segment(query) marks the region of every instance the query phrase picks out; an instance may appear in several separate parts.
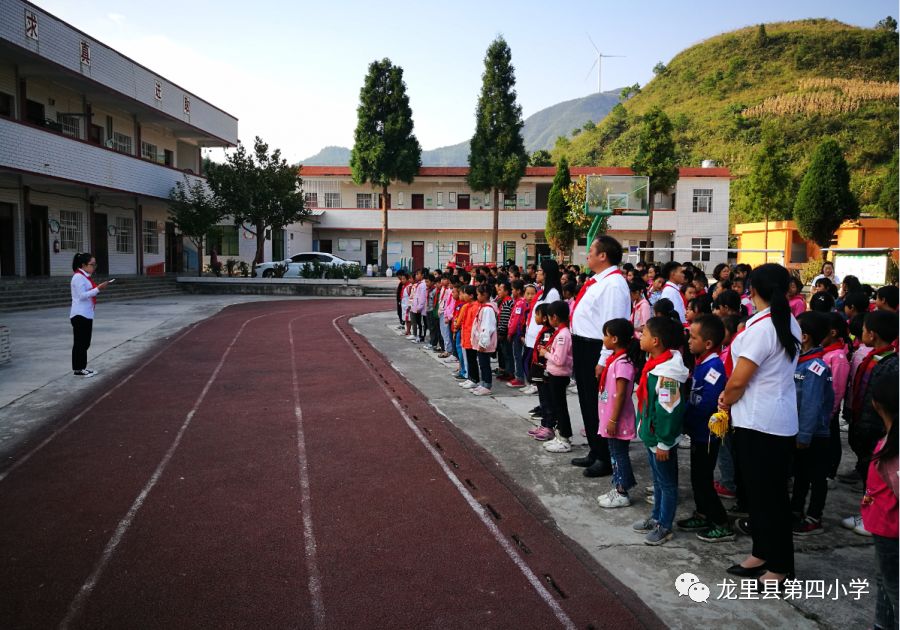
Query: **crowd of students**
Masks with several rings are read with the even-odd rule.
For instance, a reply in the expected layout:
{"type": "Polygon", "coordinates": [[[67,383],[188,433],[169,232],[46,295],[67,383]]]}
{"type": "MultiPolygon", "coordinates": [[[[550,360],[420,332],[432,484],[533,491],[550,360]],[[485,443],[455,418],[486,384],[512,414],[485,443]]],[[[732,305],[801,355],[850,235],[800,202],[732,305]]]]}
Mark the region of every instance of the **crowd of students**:
{"type": "Polygon", "coordinates": [[[803,283],[780,264],[716,266],[711,278],[691,263],[622,264],[622,246],[612,237],[601,236],[588,248],[586,270],[574,265],[562,268],[550,258],[521,270],[516,266],[399,274],[396,308],[401,327],[412,343],[426,343],[440,358],[453,362],[455,380],[475,396],[491,396],[499,383],[537,397],[531,415],[538,425],[527,433],[551,454],[572,451],[567,391],[573,378],[589,447],[587,454],[570,460],[587,477],[611,477],[610,489],[597,498],[601,509],[633,506],[636,482],[630,457],[631,441],[642,441],[653,481],[645,490],[652,512],[632,525],[648,545],[663,545],[678,530],[692,532],[705,543],[733,540],[737,531],[752,538],[751,554],[727,570],[732,575],[761,580],[761,588],[782,588],[785,580],[794,578],[794,538],[821,534],[829,487],[838,481],[861,484],[860,513],[845,518],[840,524],[875,541],[877,586],[876,627],[896,627],[898,582],[898,358],[898,286],[871,288],[852,276],[839,280],[826,262],[805,296],[803,283]],[[690,449],[691,515],[678,520],[678,449],[690,449]],[[850,472],[838,476],[845,434],[857,461],[850,472]],[[721,499],[735,501],[727,510],[721,499]]]}

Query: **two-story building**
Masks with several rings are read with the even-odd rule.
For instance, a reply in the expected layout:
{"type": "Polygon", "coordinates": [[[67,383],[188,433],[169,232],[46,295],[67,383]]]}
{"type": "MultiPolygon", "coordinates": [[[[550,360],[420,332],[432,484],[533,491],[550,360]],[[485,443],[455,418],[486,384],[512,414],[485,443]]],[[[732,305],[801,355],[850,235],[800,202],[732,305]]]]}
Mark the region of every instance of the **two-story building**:
{"type": "Polygon", "coordinates": [[[183,264],[182,242],[168,216],[167,196],[178,181],[194,182],[202,177],[201,148],[236,146],[238,119],[27,1],[19,0],[0,0],[0,273],[4,276],[70,275],[73,254],[89,250],[97,257],[99,274],[143,274],[151,266],[177,272],[183,264]]]}
{"type": "MultiPolygon", "coordinates": [[[[502,195],[499,219],[498,257],[492,253],[492,196],[469,189],[466,183],[467,167],[422,167],[414,183],[390,186],[389,212],[388,265],[400,261],[413,266],[443,267],[451,256],[476,263],[497,260],[515,260],[518,265],[531,263],[551,253],[544,237],[547,202],[556,167],[529,167],[514,195],[502,195]]],[[[653,200],[653,228],[650,247],[675,248],[674,252],[654,252],[655,260],[691,259],[708,267],[727,260],[724,250],[727,246],[730,174],[727,168],[686,168],[681,168],[678,182],[668,194],[657,194],[653,200]]],[[[315,211],[317,223],[313,225],[313,248],[365,264],[377,264],[380,258],[382,216],[380,191],[353,183],[348,166],[306,166],[301,169],[307,205],[315,211]]],[[[627,247],[646,247],[647,216],[616,216],[609,219],[609,232],[627,247]]],[[[618,167],[577,167],[570,169],[573,178],[590,175],[632,175],[631,169],[618,167]]],[[[583,262],[586,245],[582,238],[574,249],[574,260],[583,262]]]]}

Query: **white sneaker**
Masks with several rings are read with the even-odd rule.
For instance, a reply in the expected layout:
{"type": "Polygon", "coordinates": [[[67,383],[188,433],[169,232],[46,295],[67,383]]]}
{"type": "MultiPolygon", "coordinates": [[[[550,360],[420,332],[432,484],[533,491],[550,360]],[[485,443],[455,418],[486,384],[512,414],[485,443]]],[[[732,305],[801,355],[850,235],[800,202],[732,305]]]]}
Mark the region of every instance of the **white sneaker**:
{"type": "Polygon", "coordinates": [[[839,421],[839,428],[840,432],[848,432],[849,430],[849,423],[848,423],[842,419],[840,420],[839,421]]]}
{"type": "Polygon", "coordinates": [[[691,438],[686,434],[681,436],[681,438],[678,444],[678,448],[685,449],[691,449],[691,438]]]}
{"type": "Polygon", "coordinates": [[[536,386],[532,384],[533,385],[528,385],[520,390],[523,394],[527,394],[529,395],[537,393],[537,388],[536,386]]]}
{"type": "Polygon", "coordinates": [[[851,515],[841,520],[841,526],[851,530],[855,533],[862,536],[871,537],[871,533],[865,529],[861,515],[851,515]]]}
{"type": "Polygon", "coordinates": [[[612,509],[613,508],[627,507],[631,505],[631,499],[626,495],[622,495],[613,487],[609,492],[597,498],[600,507],[612,509]]]}
{"type": "Polygon", "coordinates": [[[492,390],[482,386],[480,386],[471,390],[472,393],[477,396],[488,396],[492,395],[492,390]]]}
{"type": "Polygon", "coordinates": [[[416,338],[415,335],[406,335],[405,339],[406,338],[408,340],[412,340],[416,338]]]}
{"type": "Polygon", "coordinates": [[[92,371],[84,369],[85,370],[76,370],[72,373],[76,376],[84,378],[91,378],[96,374],[92,371]]]}
{"type": "Polygon", "coordinates": [[[478,387],[478,384],[470,380],[464,380],[460,386],[464,389],[472,389],[478,387]]]}
{"type": "Polygon", "coordinates": [[[572,451],[570,440],[567,438],[562,437],[557,434],[557,435],[554,439],[549,441],[544,444],[544,449],[549,452],[556,453],[567,453],[572,451]]]}

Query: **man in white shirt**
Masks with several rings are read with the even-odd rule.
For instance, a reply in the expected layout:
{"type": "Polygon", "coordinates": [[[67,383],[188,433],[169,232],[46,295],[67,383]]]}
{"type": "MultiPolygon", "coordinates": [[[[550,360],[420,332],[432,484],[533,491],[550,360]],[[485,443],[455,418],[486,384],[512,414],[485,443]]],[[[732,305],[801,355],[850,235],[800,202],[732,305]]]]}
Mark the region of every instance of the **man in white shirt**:
{"type": "Polygon", "coordinates": [[[570,329],[573,347],[573,372],[578,392],[579,403],[590,449],[587,456],[573,459],[571,464],[585,468],[584,475],[588,477],[608,476],[612,471],[607,440],[598,434],[598,365],[603,349],[603,328],[608,320],[620,318],[629,319],[631,311],[630,293],[626,279],[618,269],[623,253],[621,245],[612,237],[604,235],[594,240],[587,252],[587,265],[595,275],[587,280],[575,299],[570,316],[570,329]]]}
{"type": "Polygon", "coordinates": [[[661,297],[669,299],[672,303],[675,310],[678,314],[682,324],[686,324],[686,307],[684,295],[681,291],[681,287],[684,283],[685,277],[683,267],[679,262],[671,261],[664,265],[661,271],[661,275],[667,280],[662,290],[661,297]]]}

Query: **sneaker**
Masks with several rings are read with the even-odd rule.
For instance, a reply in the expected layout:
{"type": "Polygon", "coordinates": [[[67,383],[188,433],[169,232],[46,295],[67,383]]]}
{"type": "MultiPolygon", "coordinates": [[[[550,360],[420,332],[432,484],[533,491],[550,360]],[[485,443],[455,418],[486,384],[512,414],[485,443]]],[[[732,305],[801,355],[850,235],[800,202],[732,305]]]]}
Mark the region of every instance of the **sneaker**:
{"type": "Polygon", "coordinates": [[[541,412],[541,408],[540,406],[536,406],[529,410],[529,414],[533,415],[536,414],[540,414],[541,412]]]}
{"type": "Polygon", "coordinates": [[[82,370],[74,370],[73,375],[85,378],[90,378],[94,376],[95,372],[84,369],[82,370]]]}
{"type": "Polygon", "coordinates": [[[824,533],[824,528],[823,528],[820,520],[807,516],[793,527],[793,536],[809,536],[824,533]]]}
{"type": "Polygon", "coordinates": [[[529,430],[528,433],[529,436],[533,437],[539,433],[544,427],[540,426],[536,426],[529,430]]]}
{"type": "Polygon", "coordinates": [[[839,428],[840,432],[848,432],[849,430],[849,423],[841,419],[839,422],[839,428]]]}
{"type": "Polygon", "coordinates": [[[447,352],[441,352],[438,354],[438,358],[444,359],[450,357],[450,354],[447,352]]]}
{"type": "Polygon", "coordinates": [[[553,430],[546,427],[540,426],[537,430],[532,436],[535,440],[546,442],[554,440],[555,434],[553,430]]]}
{"type": "Polygon", "coordinates": [[[711,528],[714,525],[704,517],[694,513],[691,517],[676,521],[676,524],[679,529],[687,531],[699,531],[711,528]]]}
{"type": "Polygon", "coordinates": [[[515,378],[513,378],[513,379],[505,383],[508,387],[517,388],[521,388],[527,385],[523,382],[515,378]]]}
{"type": "Polygon", "coordinates": [[[88,373],[92,376],[97,374],[97,371],[93,370],[94,369],[85,368],[84,371],[88,373]]]}
{"type": "Polygon", "coordinates": [[[648,517],[649,518],[635,522],[632,526],[632,530],[637,533],[647,533],[654,530],[657,526],[657,522],[653,519],[648,517]]]}
{"type": "Polygon", "coordinates": [[[471,390],[472,393],[477,396],[488,396],[492,395],[491,389],[481,386],[479,386],[471,390]]]}
{"type": "Polygon", "coordinates": [[[656,546],[661,545],[670,540],[674,537],[674,533],[670,530],[663,528],[661,525],[657,524],[655,528],[647,534],[644,541],[646,545],[656,546]]]}
{"type": "Polygon", "coordinates": [[[570,440],[561,436],[557,435],[555,439],[549,441],[544,444],[544,449],[549,452],[554,453],[567,453],[572,451],[570,440]]]}
{"type": "Polygon", "coordinates": [[[752,535],[751,530],[751,526],[750,522],[748,518],[738,518],[734,524],[734,529],[740,533],[748,536],[752,535]]]}
{"type": "Polygon", "coordinates": [[[715,480],[714,487],[717,494],[720,498],[731,499],[736,499],[736,493],[730,490],[719,482],[715,480]]]}
{"type": "Polygon", "coordinates": [[[464,389],[472,389],[478,387],[478,384],[470,380],[465,380],[459,385],[464,389]]]}
{"type": "Polygon", "coordinates": [[[413,335],[407,335],[404,337],[408,340],[413,340],[417,338],[413,335]]]}
{"type": "Polygon", "coordinates": [[[607,493],[597,498],[598,504],[603,508],[611,509],[630,506],[632,503],[628,495],[620,494],[617,489],[613,488],[607,493]]]}
{"type": "Polygon", "coordinates": [[[733,530],[726,525],[716,526],[718,525],[713,525],[713,526],[697,533],[697,538],[704,542],[713,543],[729,541],[735,539],[735,534],[733,530]]]}
{"type": "Polygon", "coordinates": [[[649,485],[644,488],[644,491],[647,496],[648,495],[652,496],[654,494],[655,490],[655,489],[653,485],[649,485]]]}
{"type": "Polygon", "coordinates": [[[461,381],[467,380],[466,376],[457,372],[453,373],[454,378],[461,381]]]}
{"type": "Polygon", "coordinates": [[[496,376],[497,380],[507,382],[511,381],[514,377],[512,375],[503,373],[505,374],[503,374],[496,376]]]}
{"type": "Polygon", "coordinates": [[[859,515],[852,515],[841,520],[841,526],[851,530],[855,533],[862,536],[870,537],[872,534],[866,530],[863,524],[862,517],[859,515]]]}
{"type": "Polygon", "coordinates": [[[537,393],[537,388],[536,386],[532,384],[533,385],[528,385],[524,387],[519,391],[524,394],[531,395],[537,393]]]}
{"type": "Polygon", "coordinates": [[[872,533],[866,530],[860,517],[860,523],[853,528],[853,532],[859,535],[866,537],[872,537],[872,533]]]}
{"type": "Polygon", "coordinates": [[[678,448],[683,449],[691,449],[691,440],[690,436],[686,435],[682,435],[680,440],[678,444],[678,448]]]}

